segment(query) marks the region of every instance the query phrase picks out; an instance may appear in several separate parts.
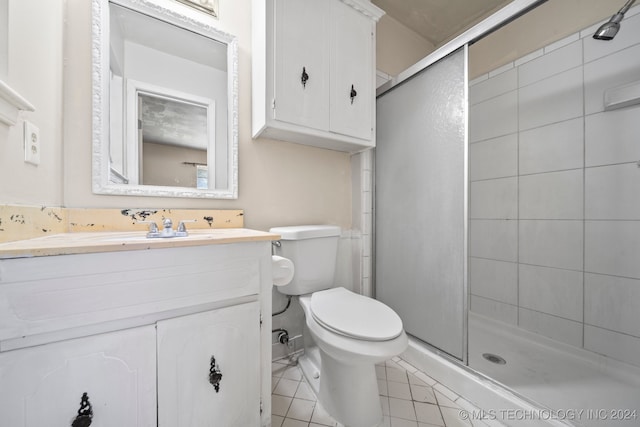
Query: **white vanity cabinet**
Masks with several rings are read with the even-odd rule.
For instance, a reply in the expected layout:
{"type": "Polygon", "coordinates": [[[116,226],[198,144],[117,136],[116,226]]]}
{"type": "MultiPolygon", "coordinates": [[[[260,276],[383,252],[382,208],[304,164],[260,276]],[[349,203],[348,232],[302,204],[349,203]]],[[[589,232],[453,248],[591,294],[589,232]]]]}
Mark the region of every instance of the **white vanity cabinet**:
{"type": "Polygon", "coordinates": [[[355,152],[375,146],[375,25],[383,12],[366,0],[253,0],[253,137],[267,137],[343,151],[355,152]]]}
{"type": "Polygon", "coordinates": [[[260,353],[259,320],[260,312],[258,302],[253,302],[158,322],[158,427],[195,427],[211,425],[220,426],[258,426],[260,421],[260,413],[255,409],[260,407],[260,360],[256,355],[260,353]]]}
{"type": "Polygon", "coordinates": [[[210,425],[218,427],[265,426],[270,424],[271,273],[271,234],[243,230],[248,241],[234,243],[222,236],[222,243],[154,249],[137,250],[19,258],[0,259],[0,426],[70,426],[80,410],[84,392],[92,411],[91,426],[117,427],[196,427],[210,425]]]}
{"type": "Polygon", "coordinates": [[[140,426],[151,427],[156,425],[155,344],[155,329],[152,325],[127,330],[109,333],[0,353],[0,425],[16,427],[71,426],[76,417],[87,416],[88,408],[92,410],[91,426],[140,426]],[[85,392],[86,398],[83,410],[81,403],[85,392]]]}

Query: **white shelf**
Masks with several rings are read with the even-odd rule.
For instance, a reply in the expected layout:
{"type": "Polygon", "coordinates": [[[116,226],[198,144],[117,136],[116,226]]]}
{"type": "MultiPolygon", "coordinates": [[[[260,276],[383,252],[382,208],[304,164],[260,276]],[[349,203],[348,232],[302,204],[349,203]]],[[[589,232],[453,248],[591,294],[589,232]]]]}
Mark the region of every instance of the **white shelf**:
{"type": "Polygon", "coordinates": [[[12,126],[17,122],[18,114],[20,110],[29,111],[35,111],[34,106],[17,92],[7,85],[4,81],[0,80],[0,122],[12,126]]]}

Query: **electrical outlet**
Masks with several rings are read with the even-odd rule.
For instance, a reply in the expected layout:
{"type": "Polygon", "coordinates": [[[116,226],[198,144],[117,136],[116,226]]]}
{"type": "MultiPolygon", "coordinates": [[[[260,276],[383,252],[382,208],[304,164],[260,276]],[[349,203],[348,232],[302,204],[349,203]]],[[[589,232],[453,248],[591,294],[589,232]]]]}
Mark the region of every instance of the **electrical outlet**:
{"type": "Polygon", "coordinates": [[[30,163],[36,166],[40,164],[40,157],[41,145],[40,140],[39,129],[32,123],[25,121],[24,124],[24,160],[26,163],[30,163]]]}

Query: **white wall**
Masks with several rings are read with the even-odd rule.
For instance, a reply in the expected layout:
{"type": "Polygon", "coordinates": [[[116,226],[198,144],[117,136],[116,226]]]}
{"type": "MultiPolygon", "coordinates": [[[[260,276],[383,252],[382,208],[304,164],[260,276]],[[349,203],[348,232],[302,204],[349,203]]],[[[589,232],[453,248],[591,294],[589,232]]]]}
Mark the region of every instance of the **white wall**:
{"type": "Polygon", "coordinates": [[[8,58],[6,82],[36,107],[33,113],[21,113],[17,124],[9,127],[0,123],[0,190],[0,204],[32,204],[40,206],[60,206],[63,200],[62,177],[62,130],[63,34],[64,0],[49,0],[45,2],[34,0],[9,0],[8,39],[8,58]],[[24,163],[23,134],[24,118],[39,127],[41,144],[41,162],[39,166],[24,163]]]}
{"type": "Polygon", "coordinates": [[[640,251],[640,173],[637,162],[640,157],[640,106],[605,112],[603,105],[604,90],[640,80],[640,6],[629,12],[617,37],[610,43],[591,39],[597,25],[558,41],[476,79],[470,87],[470,271],[471,307],[474,311],[569,344],[640,366],[640,266],[638,262],[640,251]]]}

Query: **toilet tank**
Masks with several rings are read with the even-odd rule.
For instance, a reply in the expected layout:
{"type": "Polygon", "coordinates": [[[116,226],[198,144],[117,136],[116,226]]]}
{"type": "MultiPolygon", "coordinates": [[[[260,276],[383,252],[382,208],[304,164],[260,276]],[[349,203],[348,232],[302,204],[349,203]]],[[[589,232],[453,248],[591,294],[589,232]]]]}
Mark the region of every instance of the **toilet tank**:
{"type": "Polygon", "coordinates": [[[270,228],[270,232],[281,235],[280,247],[276,247],[276,254],[292,260],[294,267],[294,277],[290,283],[276,288],[279,292],[288,295],[302,295],[333,287],[336,267],[338,242],[341,231],[339,226],[317,225],[310,225],[306,226],[291,226],[270,228]]]}

